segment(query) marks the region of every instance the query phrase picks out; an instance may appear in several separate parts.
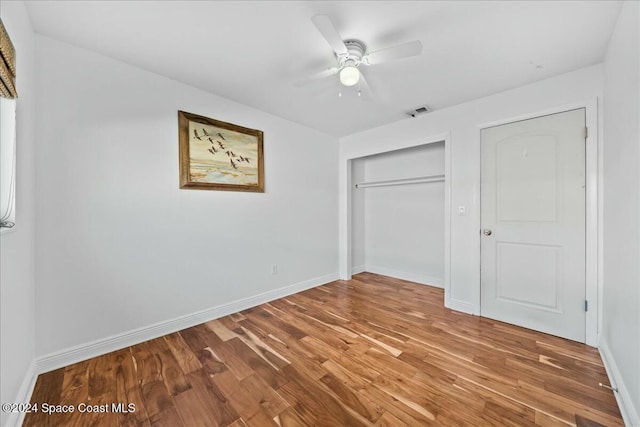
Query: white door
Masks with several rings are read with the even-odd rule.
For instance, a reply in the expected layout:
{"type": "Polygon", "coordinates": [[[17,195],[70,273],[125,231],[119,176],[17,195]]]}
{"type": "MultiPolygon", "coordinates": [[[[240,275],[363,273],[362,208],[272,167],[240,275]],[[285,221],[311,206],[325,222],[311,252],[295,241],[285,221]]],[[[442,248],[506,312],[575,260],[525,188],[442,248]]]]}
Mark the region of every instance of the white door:
{"type": "Polygon", "coordinates": [[[585,340],[585,108],[483,129],[481,137],[481,315],[487,317],[581,342],[585,340]]]}

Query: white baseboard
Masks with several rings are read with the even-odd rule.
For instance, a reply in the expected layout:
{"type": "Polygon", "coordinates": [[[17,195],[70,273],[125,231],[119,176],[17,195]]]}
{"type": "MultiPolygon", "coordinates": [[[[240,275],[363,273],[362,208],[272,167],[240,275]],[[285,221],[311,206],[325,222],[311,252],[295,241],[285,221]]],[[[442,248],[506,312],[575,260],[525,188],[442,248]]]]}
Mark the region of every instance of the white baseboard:
{"type": "Polygon", "coordinates": [[[360,266],[356,266],[352,267],[352,271],[351,274],[353,275],[361,273],[366,271],[365,266],[363,265],[358,265],[360,266]]]}
{"type": "Polygon", "coordinates": [[[234,313],[283,297],[334,281],[339,279],[338,272],[283,287],[190,314],[169,320],[90,342],[52,353],[36,358],[36,372],[41,373],[46,372],[133,345],[165,335],[234,313]]]}
{"type": "Polygon", "coordinates": [[[606,340],[599,337],[599,343],[598,348],[610,382],[611,386],[618,389],[614,394],[622,415],[624,422],[626,426],[640,426],[640,418],[638,408],[636,408],[627,388],[606,340]]]}
{"type": "Polygon", "coordinates": [[[379,274],[413,282],[426,285],[442,288],[444,287],[444,279],[440,277],[433,277],[418,273],[400,271],[383,267],[367,264],[364,271],[372,273],[379,274]]]}
{"type": "MultiPolygon", "coordinates": [[[[33,392],[37,377],[36,367],[36,363],[34,359],[27,369],[24,378],[17,395],[13,402],[18,403],[26,403],[30,402],[30,399],[33,392]]],[[[22,425],[26,413],[22,412],[11,412],[6,421],[5,427],[16,427],[22,425]]]]}

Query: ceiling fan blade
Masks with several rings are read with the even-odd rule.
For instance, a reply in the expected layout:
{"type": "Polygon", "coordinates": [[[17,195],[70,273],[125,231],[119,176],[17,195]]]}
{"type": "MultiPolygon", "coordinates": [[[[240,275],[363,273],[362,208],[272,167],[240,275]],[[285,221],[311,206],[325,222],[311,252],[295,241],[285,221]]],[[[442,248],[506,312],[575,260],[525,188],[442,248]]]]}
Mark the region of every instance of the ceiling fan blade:
{"type": "Polygon", "coordinates": [[[339,68],[335,67],[332,67],[317,73],[313,74],[295,82],[294,82],[293,86],[299,87],[304,86],[314,81],[334,75],[339,72],[339,68]]]}
{"type": "Polygon", "coordinates": [[[327,15],[316,15],[311,18],[316,27],[336,54],[347,54],[348,51],[341,37],[330,19],[327,15]]]}
{"type": "Polygon", "coordinates": [[[422,51],[423,46],[419,40],[414,40],[416,41],[409,42],[392,47],[383,49],[369,53],[363,57],[363,62],[369,65],[373,65],[397,59],[419,55],[422,51]]]}

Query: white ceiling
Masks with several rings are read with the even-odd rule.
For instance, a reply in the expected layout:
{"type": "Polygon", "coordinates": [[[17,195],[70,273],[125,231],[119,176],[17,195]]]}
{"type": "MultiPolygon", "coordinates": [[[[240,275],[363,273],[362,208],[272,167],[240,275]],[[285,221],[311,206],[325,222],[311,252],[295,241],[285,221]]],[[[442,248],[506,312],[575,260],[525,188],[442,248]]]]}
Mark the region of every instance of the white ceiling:
{"type": "Polygon", "coordinates": [[[408,1],[254,1],[28,1],[27,7],[36,32],[89,49],[333,135],[342,136],[406,118],[405,111],[424,105],[439,109],[601,62],[620,7],[620,1],[589,1],[408,1]],[[365,75],[375,94],[374,98],[356,96],[354,90],[343,90],[343,97],[338,97],[338,77],[334,76],[301,88],[293,86],[293,81],[335,65],[334,55],[309,18],[316,14],[329,14],[343,39],[354,38],[363,41],[371,51],[418,39],[424,44],[423,55],[365,68],[365,75]]]}

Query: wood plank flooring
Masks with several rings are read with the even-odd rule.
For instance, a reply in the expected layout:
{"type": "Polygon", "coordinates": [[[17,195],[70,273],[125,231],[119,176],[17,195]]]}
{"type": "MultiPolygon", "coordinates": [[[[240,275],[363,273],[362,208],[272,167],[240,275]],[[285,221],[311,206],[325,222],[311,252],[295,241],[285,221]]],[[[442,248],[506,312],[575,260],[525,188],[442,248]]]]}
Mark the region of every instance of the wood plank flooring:
{"type": "Polygon", "coordinates": [[[623,425],[612,391],[597,386],[608,381],[597,350],[577,343],[484,318],[457,313],[443,307],[443,290],[364,272],[347,281],[338,281],[131,347],[40,375],[32,397],[32,403],[75,406],[73,413],[47,415],[41,412],[27,414],[24,426],[234,426],[354,426],[491,425],[508,426],[623,425]],[[135,412],[114,412],[111,403],[134,404],[135,412]],[[99,410],[107,404],[108,412],[77,412],[81,402],[99,410]]]}

